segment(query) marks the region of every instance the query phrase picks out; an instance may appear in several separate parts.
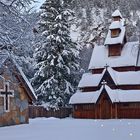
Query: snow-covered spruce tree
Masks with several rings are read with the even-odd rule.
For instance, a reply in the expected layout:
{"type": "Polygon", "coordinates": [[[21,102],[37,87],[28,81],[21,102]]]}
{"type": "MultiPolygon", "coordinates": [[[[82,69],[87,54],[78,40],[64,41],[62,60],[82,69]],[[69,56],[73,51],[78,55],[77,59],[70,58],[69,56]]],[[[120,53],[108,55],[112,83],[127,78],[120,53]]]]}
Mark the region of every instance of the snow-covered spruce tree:
{"type": "Polygon", "coordinates": [[[33,76],[34,71],[32,69],[33,61],[34,63],[33,56],[33,47],[32,49],[33,44],[32,44],[35,37],[32,30],[36,23],[38,18],[38,13],[35,12],[31,9],[33,8],[29,8],[34,1],[35,0],[0,0],[0,50],[7,50],[14,55],[16,60],[21,67],[28,78],[32,78],[33,76]]]}
{"type": "Polygon", "coordinates": [[[59,109],[60,107],[64,107],[68,105],[69,99],[71,95],[74,91],[76,84],[76,78],[75,73],[79,68],[79,52],[77,48],[76,49],[76,44],[71,40],[70,35],[70,28],[68,20],[69,20],[72,15],[72,12],[68,9],[66,8],[65,1],[59,0],[46,0],[44,4],[41,7],[42,11],[38,29],[43,38],[43,41],[39,43],[39,47],[37,47],[35,55],[36,60],[37,64],[36,66],[37,70],[32,81],[34,87],[35,86],[36,87],[36,91],[38,98],[38,104],[42,104],[48,109],[59,109]]]}

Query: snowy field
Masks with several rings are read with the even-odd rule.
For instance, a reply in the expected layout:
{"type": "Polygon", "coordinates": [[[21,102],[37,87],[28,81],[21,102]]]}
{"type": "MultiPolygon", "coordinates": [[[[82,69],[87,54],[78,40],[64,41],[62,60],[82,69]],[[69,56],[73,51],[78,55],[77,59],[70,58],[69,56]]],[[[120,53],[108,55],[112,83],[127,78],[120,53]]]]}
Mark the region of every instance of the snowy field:
{"type": "Polygon", "coordinates": [[[47,118],[49,119],[42,118],[44,119],[38,118],[40,119],[34,119],[30,120],[30,124],[28,125],[23,125],[7,127],[0,128],[0,140],[140,140],[140,120],[89,120],[75,119],[69,118],[63,119],[47,118]]]}

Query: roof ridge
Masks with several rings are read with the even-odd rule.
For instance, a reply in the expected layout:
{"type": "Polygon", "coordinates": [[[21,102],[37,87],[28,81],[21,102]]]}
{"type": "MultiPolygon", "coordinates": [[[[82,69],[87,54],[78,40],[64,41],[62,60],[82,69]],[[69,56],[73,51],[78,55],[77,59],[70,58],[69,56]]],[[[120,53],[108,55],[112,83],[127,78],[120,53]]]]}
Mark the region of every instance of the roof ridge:
{"type": "Polygon", "coordinates": [[[120,16],[122,19],[122,15],[119,9],[117,9],[112,13],[112,17],[115,17],[120,16]]]}

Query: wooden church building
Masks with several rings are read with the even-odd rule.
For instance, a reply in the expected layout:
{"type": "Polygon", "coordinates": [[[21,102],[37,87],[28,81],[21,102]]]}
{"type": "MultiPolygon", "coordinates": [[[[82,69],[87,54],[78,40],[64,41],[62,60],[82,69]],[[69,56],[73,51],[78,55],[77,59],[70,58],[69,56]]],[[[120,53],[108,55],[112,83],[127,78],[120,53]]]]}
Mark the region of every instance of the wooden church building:
{"type": "Polygon", "coordinates": [[[100,119],[123,118],[140,118],[140,57],[139,42],[127,42],[126,37],[126,32],[125,21],[122,16],[119,10],[116,10],[112,15],[112,22],[109,28],[108,34],[107,34],[104,45],[100,46],[95,46],[92,55],[91,60],[89,66],[89,73],[85,73],[82,77],[78,86],[77,92],[71,97],[70,102],[73,106],[73,117],[78,118],[87,118],[100,119]]]}
{"type": "Polygon", "coordinates": [[[12,56],[13,55],[9,55],[5,50],[4,52],[0,52],[0,127],[2,126],[15,125],[19,124],[28,123],[29,120],[28,109],[29,104],[33,104],[31,103],[36,100],[36,95],[35,97],[34,91],[32,87],[26,77],[22,71],[22,70],[18,65],[12,56]]]}

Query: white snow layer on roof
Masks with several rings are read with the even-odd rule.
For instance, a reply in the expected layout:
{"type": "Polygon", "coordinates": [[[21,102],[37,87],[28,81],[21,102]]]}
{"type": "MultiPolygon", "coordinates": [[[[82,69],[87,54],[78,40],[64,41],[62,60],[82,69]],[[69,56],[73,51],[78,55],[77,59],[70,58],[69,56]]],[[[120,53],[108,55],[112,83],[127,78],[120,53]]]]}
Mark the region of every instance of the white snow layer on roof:
{"type": "Polygon", "coordinates": [[[78,86],[79,88],[84,87],[89,87],[98,86],[99,83],[103,75],[103,73],[101,74],[94,74],[90,73],[87,73],[83,74],[83,75],[80,81],[78,86]]]}
{"type": "Polygon", "coordinates": [[[109,27],[109,29],[121,29],[124,25],[124,19],[120,20],[122,21],[113,21],[109,27]]]}
{"type": "Polygon", "coordinates": [[[118,9],[114,11],[112,15],[112,17],[116,17],[120,16],[122,19],[122,15],[118,9]]]}
{"type": "MultiPolygon", "coordinates": [[[[140,85],[140,78],[136,78],[139,77],[140,77],[140,71],[134,71],[122,72],[118,72],[109,67],[108,66],[107,70],[112,78],[115,84],[118,85],[140,85]]],[[[79,88],[90,87],[94,87],[98,86],[102,78],[103,77],[106,70],[105,68],[104,70],[101,74],[97,74],[87,73],[83,74],[83,75],[80,81],[78,86],[79,88]]]]}
{"type": "MultiPolygon", "coordinates": [[[[140,102],[140,90],[124,90],[116,89],[114,90],[109,87],[106,84],[105,89],[106,91],[109,96],[110,100],[111,98],[112,103],[117,102],[140,102]]],[[[78,91],[70,98],[70,102],[68,103],[73,104],[81,104],[92,103],[96,103],[99,97],[103,92],[103,87],[102,85],[101,89],[93,92],[82,92],[78,91]]]]}
{"type": "Polygon", "coordinates": [[[83,103],[81,104],[92,103],[96,103],[97,99],[98,99],[101,92],[103,88],[100,88],[102,89],[92,92],[82,92],[78,90],[76,93],[71,96],[69,103],[72,104],[78,104],[83,103]]]}
{"type": "Polygon", "coordinates": [[[111,35],[111,30],[109,30],[107,36],[105,40],[105,43],[103,44],[107,45],[118,44],[122,44],[124,40],[125,34],[125,27],[121,27],[121,29],[120,27],[121,31],[118,37],[117,37],[112,38],[111,35]]]}
{"type": "Polygon", "coordinates": [[[31,91],[35,99],[37,99],[37,97],[31,84],[23,72],[22,69],[17,63],[13,55],[11,56],[13,61],[16,66],[16,67],[24,80],[26,83],[28,87],[31,91]]]}
{"type": "Polygon", "coordinates": [[[125,34],[125,30],[126,30],[124,25],[125,19],[121,19],[120,21],[113,21],[110,26],[109,28],[110,30],[108,32],[107,36],[105,40],[105,44],[104,42],[105,45],[118,44],[122,44],[124,40],[125,34]],[[117,37],[111,37],[111,30],[114,29],[118,29],[119,28],[121,30],[119,36],[117,37]]]}
{"type": "Polygon", "coordinates": [[[134,71],[122,72],[118,72],[109,67],[108,66],[108,71],[110,74],[116,85],[140,85],[140,78],[137,77],[140,77],[140,71],[134,71]]]}
{"type": "Polygon", "coordinates": [[[25,82],[26,82],[33,95],[35,98],[36,100],[37,98],[37,97],[32,86],[31,85],[31,84],[23,72],[21,67],[19,66],[17,66],[18,69],[25,82]]]}
{"type": "MultiPolygon", "coordinates": [[[[115,67],[132,66],[136,66],[138,51],[139,42],[129,42],[127,43],[126,43],[122,50],[121,55],[122,56],[116,56],[108,57],[108,47],[106,46],[95,46],[93,50],[92,56],[90,61],[89,68],[90,69],[104,68],[107,65],[111,67],[115,67]]],[[[138,66],[140,66],[140,60],[138,63],[138,66]]]]}
{"type": "Polygon", "coordinates": [[[106,85],[105,88],[112,102],[140,102],[140,90],[121,90],[119,89],[113,90],[109,87],[106,85]]]}

